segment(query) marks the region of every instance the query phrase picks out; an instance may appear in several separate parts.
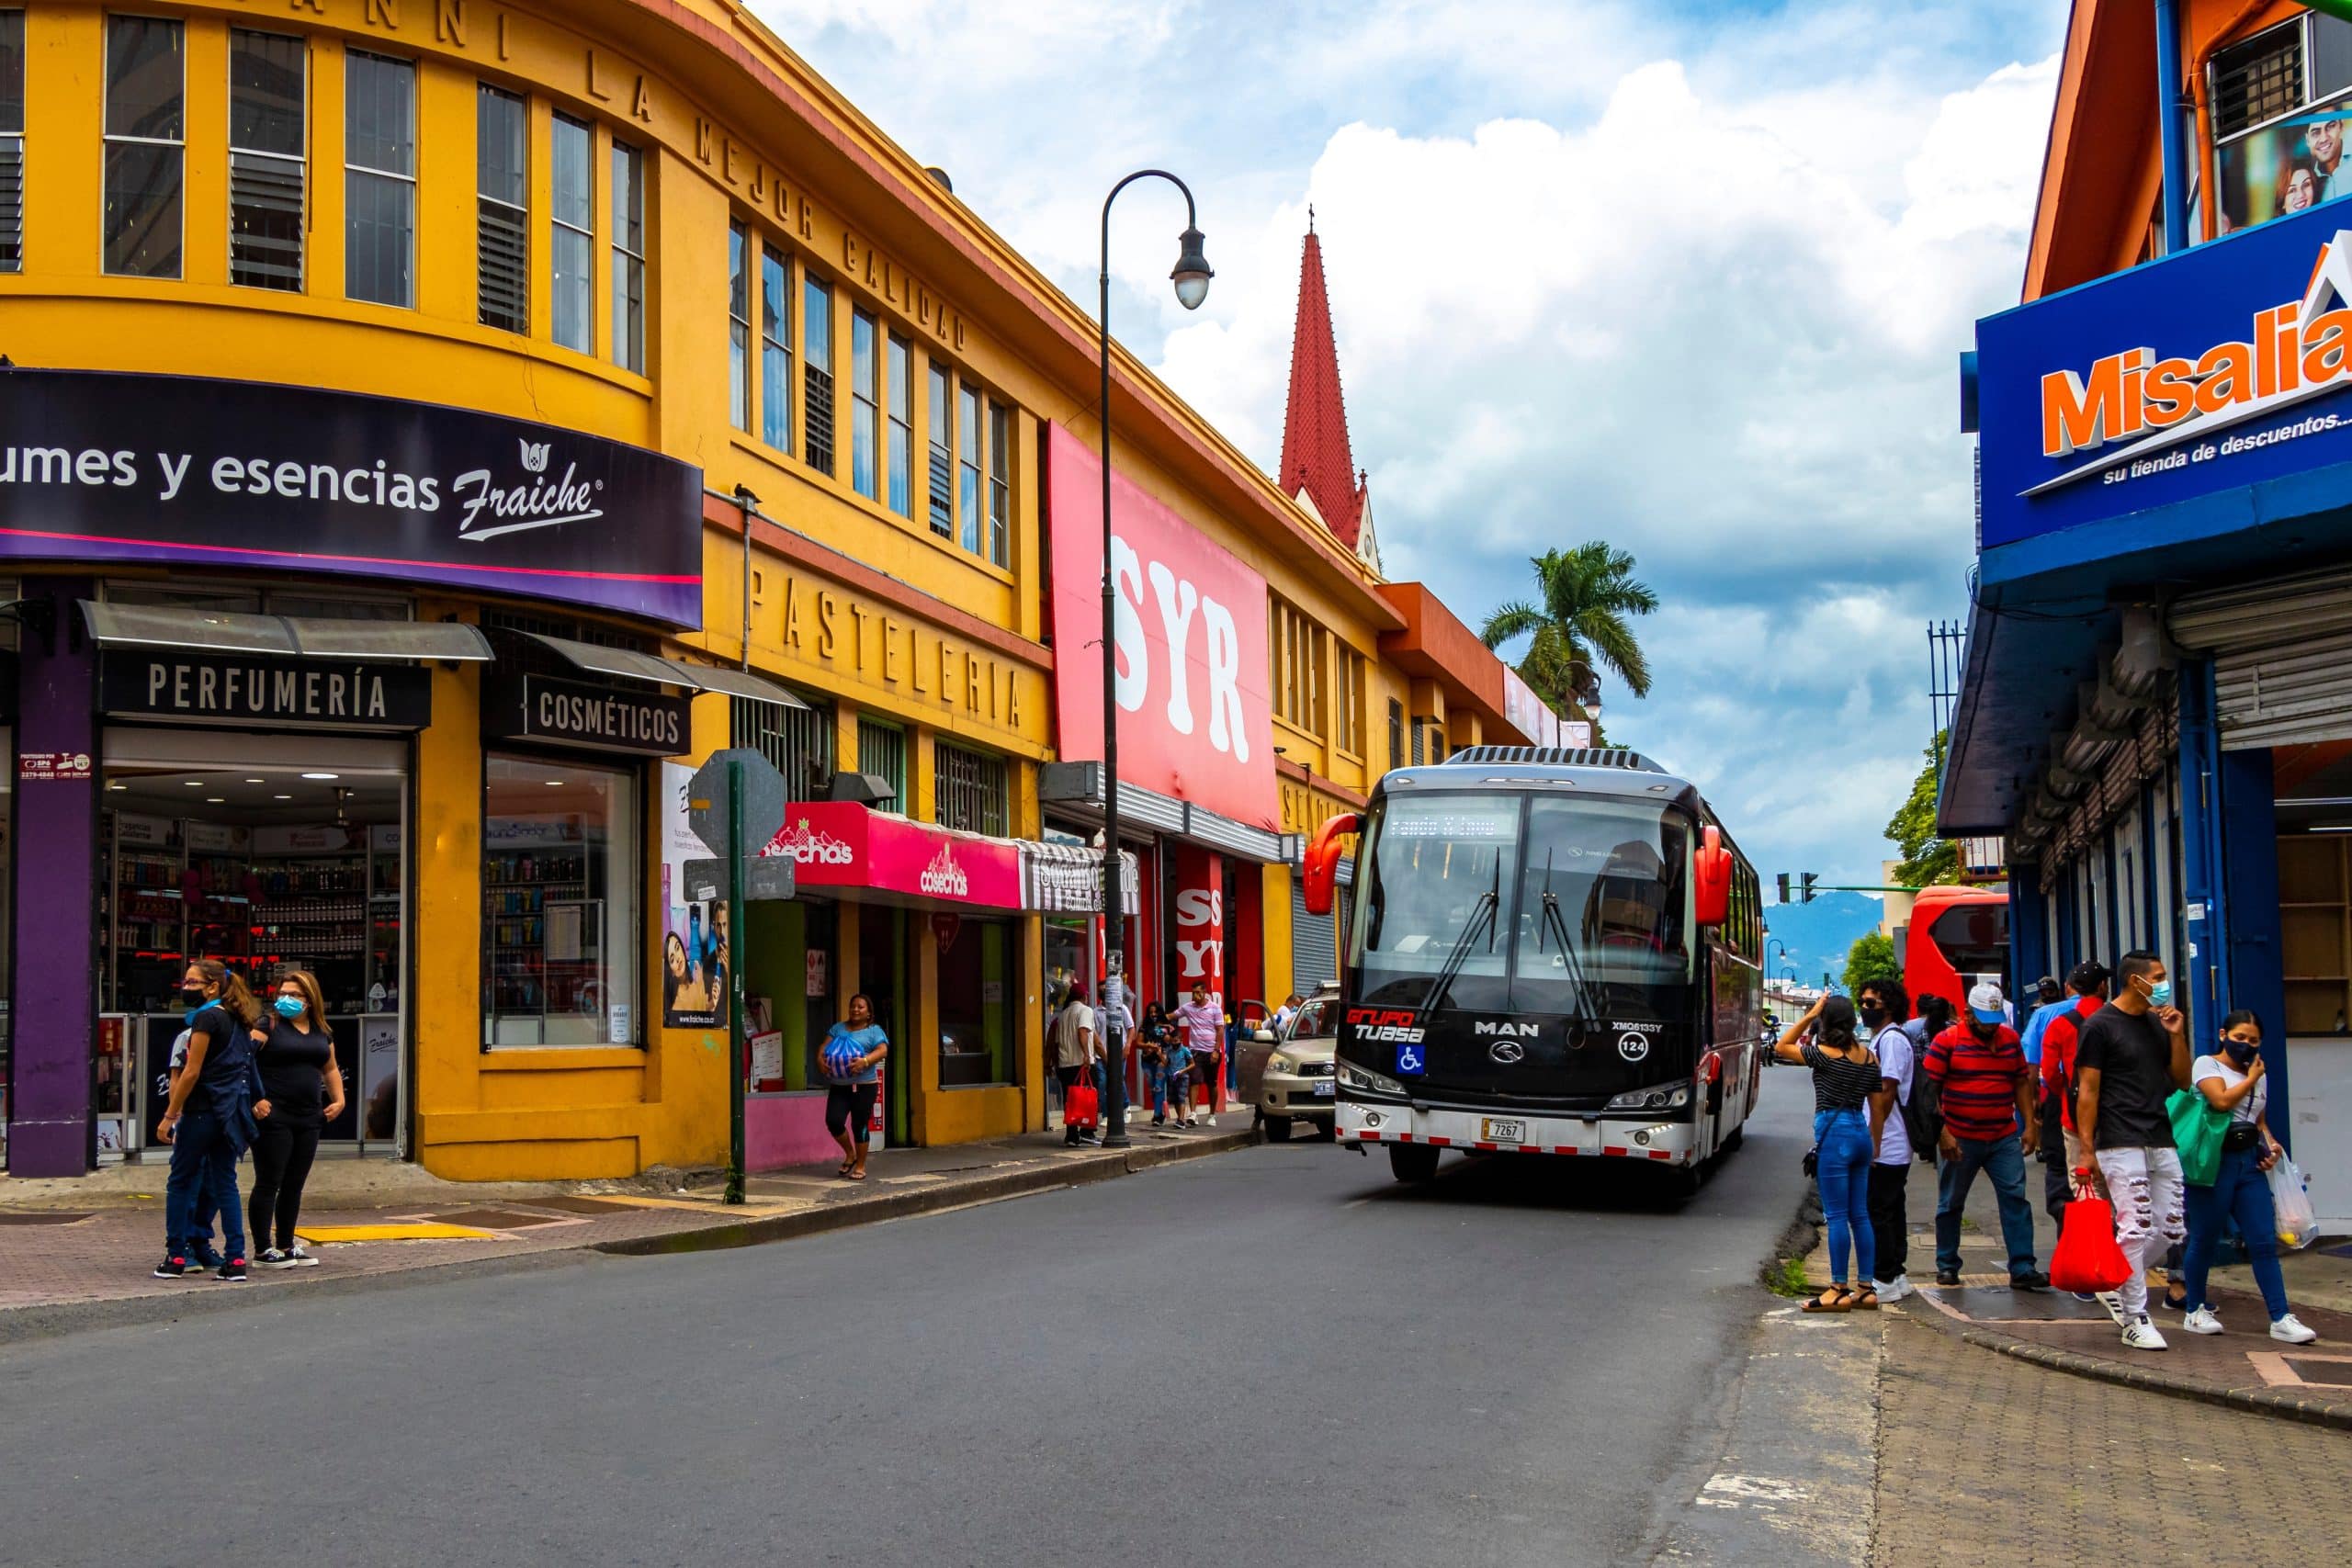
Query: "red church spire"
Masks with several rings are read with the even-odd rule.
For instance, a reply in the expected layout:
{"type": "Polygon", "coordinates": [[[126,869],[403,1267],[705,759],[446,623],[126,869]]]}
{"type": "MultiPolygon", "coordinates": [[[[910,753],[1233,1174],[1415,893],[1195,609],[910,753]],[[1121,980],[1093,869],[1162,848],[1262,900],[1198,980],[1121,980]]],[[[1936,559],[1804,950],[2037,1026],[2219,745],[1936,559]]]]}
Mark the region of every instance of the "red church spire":
{"type": "Polygon", "coordinates": [[[1303,491],[1332,533],[1351,549],[1357,548],[1366,494],[1351,455],[1321,254],[1311,209],[1304,252],[1279,479],[1283,491],[1295,496],[1303,491]]]}

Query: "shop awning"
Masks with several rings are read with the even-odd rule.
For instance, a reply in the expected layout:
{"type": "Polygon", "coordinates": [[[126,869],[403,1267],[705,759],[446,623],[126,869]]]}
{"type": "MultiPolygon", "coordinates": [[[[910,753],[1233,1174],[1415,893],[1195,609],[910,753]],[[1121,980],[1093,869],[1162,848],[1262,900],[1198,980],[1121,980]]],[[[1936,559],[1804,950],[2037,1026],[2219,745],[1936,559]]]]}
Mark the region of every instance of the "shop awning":
{"type": "Polygon", "coordinates": [[[947,910],[967,908],[1007,912],[1023,908],[1020,845],[1014,840],[959,832],[845,801],[789,803],[784,826],[762,853],[794,857],[797,890],[820,896],[842,891],[903,906],[947,910]]]}
{"type": "Polygon", "coordinates": [[[741,671],[695,664],[528,631],[523,635],[550,649],[578,670],[597,675],[685,687],[690,690],[717,693],[789,708],[805,708],[808,706],[782,685],[741,671]]]}
{"type": "Polygon", "coordinates": [[[494,656],[487,639],[475,626],[442,622],[316,618],[211,611],[178,606],[79,601],[90,636],[102,648],[122,646],[176,648],[208,652],[330,659],[488,661],[494,656]]]}
{"type": "MultiPolygon", "coordinates": [[[[1098,914],[1101,909],[1101,850],[1090,846],[1046,840],[1020,840],[1023,908],[1047,913],[1098,914]]],[[[1122,852],[1122,905],[1127,914],[1140,913],[1140,880],[1137,858],[1130,852],[1122,852]]]]}

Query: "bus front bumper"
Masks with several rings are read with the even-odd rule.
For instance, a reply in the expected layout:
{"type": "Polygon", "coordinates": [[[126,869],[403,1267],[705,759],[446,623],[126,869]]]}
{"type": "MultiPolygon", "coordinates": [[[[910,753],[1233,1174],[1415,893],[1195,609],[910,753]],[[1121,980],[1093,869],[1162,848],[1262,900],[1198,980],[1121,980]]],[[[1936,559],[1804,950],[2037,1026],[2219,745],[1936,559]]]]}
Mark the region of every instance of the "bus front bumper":
{"type": "Polygon", "coordinates": [[[1336,1138],[1366,1144],[1420,1145],[1467,1151],[1624,1157],[1683,1166],[1692,1163],[1694,1127],[1690,1122],[1659,1122],[1634,1115],[1599,1118],[1537,1116],[1510,1111],[1482,1113],[1342,1100],[1336,1107],[1336,1138]]]}

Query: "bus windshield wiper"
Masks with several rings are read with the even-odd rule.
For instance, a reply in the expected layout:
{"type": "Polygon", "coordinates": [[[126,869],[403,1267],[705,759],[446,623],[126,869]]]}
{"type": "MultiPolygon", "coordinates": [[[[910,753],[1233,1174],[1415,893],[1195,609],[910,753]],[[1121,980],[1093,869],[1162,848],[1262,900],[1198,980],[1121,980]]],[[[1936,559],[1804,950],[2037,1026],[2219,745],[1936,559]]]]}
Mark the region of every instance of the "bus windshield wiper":
{"type": "Polygon", "coordinates": [[[1468,919],[1416,1012],[1415,1021],[1417,1024],[1439,1005],[1457,976],[1482,927],[1489,933],[1488,945],[1491,952],[1495,917],[1498,907],[1499,857],[1498,853],[1492,886],[1479,895],[1468,919]]]}
{"type": "Polygon", "coordinates": [[[1564,962],[1574,995],[1575,1016],[1579,1026],[1596,1029],[1600,1021],[1591,986],[1565,923],[1558,898],[1547,886],[1542,896],[1544,924],[1560,942],[1564,962]]]}

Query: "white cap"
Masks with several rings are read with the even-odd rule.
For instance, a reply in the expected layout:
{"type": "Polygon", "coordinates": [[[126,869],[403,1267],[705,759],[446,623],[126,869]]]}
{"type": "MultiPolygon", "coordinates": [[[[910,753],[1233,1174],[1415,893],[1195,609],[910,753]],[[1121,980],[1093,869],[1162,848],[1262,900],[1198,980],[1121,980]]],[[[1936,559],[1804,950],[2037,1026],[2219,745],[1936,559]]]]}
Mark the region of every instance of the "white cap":
{"type": "Polygon", "coordinates": [[[1999,987],[1991,981],[1980,981],[1970,989],[1967,999],[1969,1009],[1978,1021],[1988,1023],[2002,1023],[2006,1018],[2005,998],[1999,987]]]}

